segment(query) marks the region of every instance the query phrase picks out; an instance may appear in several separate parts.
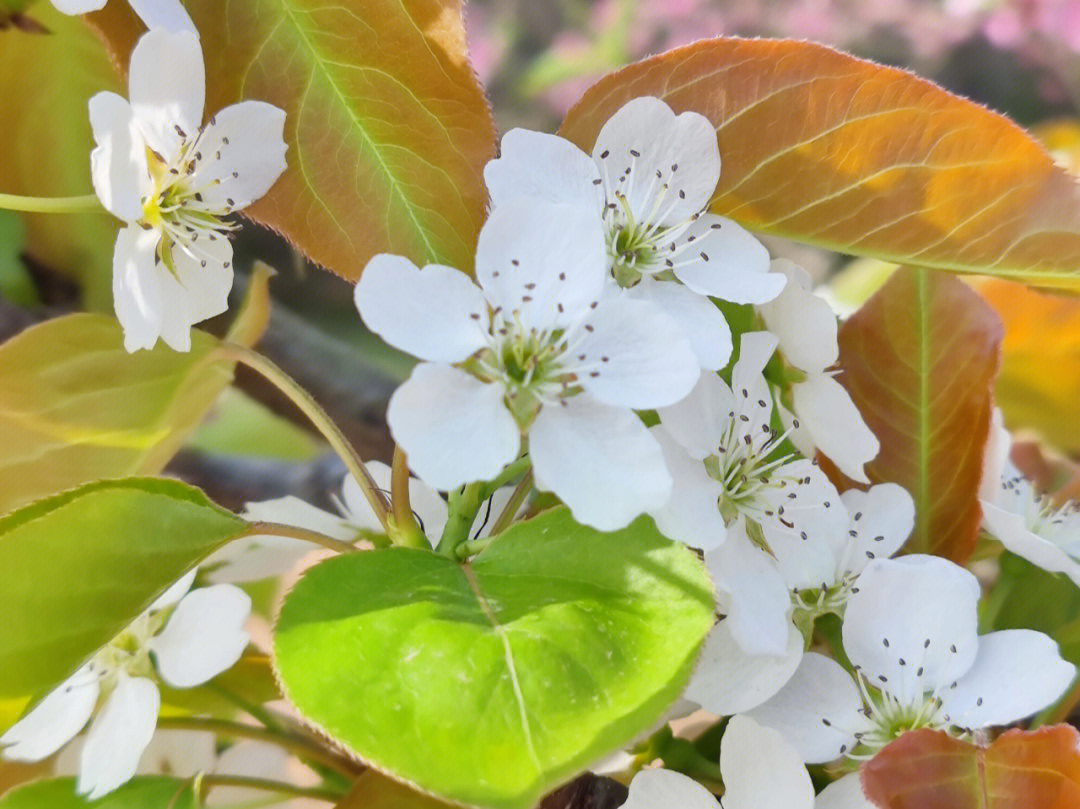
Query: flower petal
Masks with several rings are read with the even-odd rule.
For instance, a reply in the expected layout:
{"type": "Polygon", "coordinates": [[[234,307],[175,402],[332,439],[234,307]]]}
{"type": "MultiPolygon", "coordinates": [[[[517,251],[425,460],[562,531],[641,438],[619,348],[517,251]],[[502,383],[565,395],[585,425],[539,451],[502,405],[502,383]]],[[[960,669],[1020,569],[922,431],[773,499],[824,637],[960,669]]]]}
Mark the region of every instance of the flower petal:
{"type": "Polygon", "coordinates": [[[727,366],[732,350],[732,340],[730,330],[724,315],[713,302],[678,283],[654,281],[650,276],[643,276],[640,282],[627,292],[630,297],[654,303],[662,308],[684,331],[703,370],[720,370],[727,366]]]}
{"type": "Polygon", "coordinates": [[[70,15],[80,15],[89,13],[103,8],[106,4],[107,0],[52,0],[53,5],[62,13],[70,15]]]}
{"type": "Polygon", "coordinates": [[[35,763],[53,754],[79,733],[91,717],[99,695],[97,675],[84,666],[47,695],[28,713],[0,737],[0,748],[4,759],[35,763]]]}
{"type": "Polygon", "coordinates": [[[569,398],[564,404],[544,406],[530,429],[530,452],[538,488],[552,491],[569,506],[578,521],[604,531],[610,531],[626,526],[637,516],[660,507],[671,494],[672,480],[665,466],[661,450],[655,439],[631,410],[604,404],[583,394],[569,398]]]}
{"type": "Polygon", "coordinates": [[[753,719],[763,725],[778,730],[798,750],[804,761],[811,763],[824,763],[838,758],[855,744],[857,733],[867,729],[868,721],[862,713],[863,703],[859,690],[851,676],[834,660],[813,652],[807,652],[789,681],[768,701],[748,712],[753,719]]]}
{"type": "MultiPolygon", "coordinates": [[[[355,539],[356,530],[340,516],[316,507],[295,496],[287,496],[273,500],[247,503],[241,516],[250,522],[268,522],[305,528],[341,540],[355,539]]],[[[310,549],[310,543],[303,543],[310,549]]]]}
{"type": "Polygon", "coordinates": [[[859,772],[853,772],[845,775],[828,785],[816,798],[815,809],[877,809],[876,805],[867,798],[863,789],[859,772]]]}
{"type": "Polygon", "coordinates": [[[949,686],[971,668],[978,650],[977,611],[980,589],[977,579],[969,571],[941,558],[922,555],[910,555],[895,559],[874,559],[862,572],[848,601],[843,627],[843,645],[851,661],[873,685],[884,689],[905,702],[928,691],[949,686]]]}
{"type": "Polygon", "coordinates": [[[785,259],[778,259],[772,262],[772,271],[782,273],[789,280],[780,295],[770,302],[760,306],[759,310],[769,331],[777,335],[784,357],[796,367],[808,373],[819,373],[835,363],[838,357],[837,318],[830,305],[825,299],[813,294],[809,275],[800,267],[785,259]]]}
{"type": "Polygon", "coordinates": [[[604,299],[587,315],[579,332],[571,337],[574,370],[582,387],[591,395],[608,404],[639,409],[650,409],[674,404],[691,392],[702,370],[683,328],[660,307],[650,302],[619,296],[604,299]]]}
{"type": "Polygon", "coordinates": [[[152,348],[161,334],[163,300],[157,275],[156,250],[160,236],[156,231],[143,229],[137,226],[129,226],[120,230],[114,249],[113,268],[113,292],[115,313],[123,329],[125,349],[129,352],[152,348]]]}
{"type": "Polygon", "coordinates": [[[447,491],[469,482],[491,480],[509,463],[517,457],[520,447],[520,434],[516,423],[504,404],[504,391],[500,385],[486,384],[456,368],[422,362],[390,398],[387,420],[395,440],[408,455],[410,466],[421,479],[437,489],[447,491]]]}
{"type": "Polygon", "coordinates": [[[714,550],[723,543],[726,535],[725,522],[718,508],[718,498],[723,491],[722,486],[708,475],[702,462],[693,458],[661,427],[654,427],[650,431],[662,450],[666,466],[673,479],[672,495],[663,506],[650,512],[659,530],[669,538],[703,550],[714,550]]]}
{"type": "Polygon", "coordinates": [[[132,52],[129,65],[129,96],[138,126],[150,147],[167,160],[177,156],[182,143],[197,133],[202,123],[205,95],[205,73],[200,40],[190,31],[170,32],[163,29],[153,29],[141,37],[132,52]]]}
{"type": "Polygon", "coordinates": [[[752,709],[766,701],[782,688],[798,667],[803,655],[804,640],[802,634],[789,621],[787,643],[782,655],[748,655],[735,640],[725,620],[715,626],[706,639],[694,674],[685,692],[685,697],[698,703],[706,710],[720,716],[731,715],[752,709]]]}
{"type": "Polygon", "coordinates": [[[673,245],[673,267],[676,277],[695,292],[739,304],[760,304],[774,299],[781,293],[786,281],[783,275],[770,271],[770,260],[768,250],[757,238],[733,221],[723,217],[707,214],[698,219],[673,245]]]}
{"type": "Polygon", "coordinates": [[[592,158],[570,142],[558,136],[515,127],[503,136],[499,158],[486,163],[484,176],[493,206],[498,207],[522,196],[560,204],[576,205],[592,211],[598,218],[604,204],[599,186],[600,172],[592,158]]]}
{"type": "Polygon", "coordinates": [[[561,205],[519,197],[494,209],[480,232],[476,254],[476,276],[489,303],[502,309],[504,317],[518,312],[525,327],[541,330],[566,327],[577,321],[590,305],[601,297],[607,274],[607,250],[603,229],[598,218],[583,215],[580,206],[561,205]]]}
{"type": "Polygon", "coordinates": [[[1004,490],[1002,485],[1010,476],[1006,470],[1011,465],[1009,458],[1012,440],[1011,435],[1004,427],[1002,411],[998,408],[994,408],[992,418],[989,437],[984,452],[983,474],[980,486],[979,498],[994,503],[1004,490]]]}
{"type": "Polygon", "coordinates": [[[143,215],[142,200],[149,182],[144,144],[134,131],[134,113],[128,101],[115,93],[101,91],[89,100],[89,116],[96,146],[91,155],[91,171],[95,192],[107,210],[126,222],[133,222],[143,215]]]}
{"type": "Polygon", "coordinates": [[[187,31],[194,34],[198,34],[193,22],[179,0],[128,0],[131,7],[149,29],[163,29],[173,32],[187,31]]]}
{"type": "Polygon", "coordinates": [[[254,582],[285,574],[294,568],[301,559],[317,548],[313,544],[300,540],[277,536],[260,535],[250,537],[246,541],[230,543],[203,563],[208,567],[207,580],[214,584],[254,582]]]}
{"type": "Polygon", "coordinates": [[[814,788],[798,751],[776,730],[761,726],[748,716],[738,714],[729,721],[721,743],[720,766],[725,788],[724,809],[814,809],[815,801],[814,788]]]}
{"type": "MultiPolygon", "coordinates": [[[[427,484],[415,477],[409,477],[410,504],[414,515],[420,523],[429,541],[437,542],[447,521],[448,509],[446,500],[427,484]]],[[[342,500],[347,512],[349,525],[382,533],[382,527],[355,477],[348,475],[342,480],[342,500]]],[[[390,492],[392,472],[391,467],[378,461],[372,461],[365,464],[376,485],[385,492],[390,492]]]]}
{"type": "Polygon", "coordinates": [[[172,606],[177,603],[187,594],[195,580],[198,570],[197,568],[191,570],[179,579],[158,597],[150,606],[147,610],[152,612],[162,610],[172,606]]]}
{"type": "Polygon", "coordinates": [[[983,526],[988,532],[1002,543],[1006,549],[1045,570],[1054,573],[1064,573],[1078,586],[1080,586],[1080,563],[1059,546],[1029,530],[1024,516],[1006,510],[985,500],[981,502],[983,513],[983,526]]]}
{"type": "MultiPolygon", "coordinates": [[[[284,772],[294,777],[292,766],[294,762],[286,751],[274,745],[257,741],[245,740],[231,746],[218,758],[214,770],[219,773],[243,777],[279,780],[284,772]]],[[[231,807],[257,805],[266,800],[266,791],[234,786],[214,786],[210,790],[205,803],[206,807],[231,807]]]]}
{"type": "Polygon", "coordinates": [[[736,408],[735,398],[725,382],[715,373],[703,372],[691,392],[680,401],[670,406],[657,409],[663,428],[696,459],[701,460],[717,452],[717,447],[731,421],[731,414],[736,408]]]}
{"type": "Polygon", "coordinates": [[[471,279],[462,272],[441,265],[430,265],[420,270],[408,259],[397,255],[381,254],[371,259],[355,288],[354,299],[365,325],[392,345],[426,361],[451,363],[463,360],[486,345],[487,306],[481,291],[471,279]]]}
{"type": "Polygon", "coordinates": [[[141,756],[153,736],[160,707],[160,695],[157,685],[149,679],[141,677],[131,677],[120,671],[115,688],[89,730],[81,757],[76,791],[93,801],[123,785],[135,775],[141,756]]]}
{"type": "MultiPolygon", "coordinates": [[[[233,283],[233,252],[231,240],[220,234],[206,231],[199,239],[182,247],[178,245],[171,251],[177,276],[164,272],[162,288],[166,312],[175,313],[174,323],[183,336],[181,341],[190,344],[189,329],[193,325],[228,310],[228,299],[233,283]]],[[[163,329],[163,339],[177,350],[188,350],[177,348],[168,328],[163,329]]]]}
{"type": "Polygon", "coordinates": [[[972,730],[995,725],[1007,725],[1029,716],[1047,707],[1063,696],[1076,676],[1076,666],[1062,659],[1057,643],[1045,634],[1030,630],[1017,629],[993,632],[979,638],[978,653],[970,669],[957,682],[955,688],[943,689],[940,693],[949,721],[959,727],[972,730]]]}
{"type": "Polygon", "coordinates": [[[716,809],[717,803],[715,796],[695,780],[678,772],[658,768],[644,770],[636,774],[630,784],[627,801],[622,804],[622,809],[667,809],[672,806],[681,809],[716,809]]]}
{"type": "Polygon", "coordinates": [[[838,574],[860,573],[872,558],[889,558],[898,551],[910,535],[914,526],[915,510],[913,499],[906,489],[894,483],[884,483],[873,486],[867,491],[852,489],[843,493],[841,497],[850,517],[850,523],[844,549],[839,563],[838,574]]]}
{"type": "Polygon", "coordinates": [[[201,157],[191,178],[192,185],[200,188],[204,202],[235,211],[246,207],[266,194],[287,167],[285,156],[288,147],[284,140],[285,111],[262,101],[244,101],[225,108],[213,115],[200,138],[198,151],[201,157]]]}
{"type": "Polygon", "coordinates": [[[819,450],[837,465],[840,471],[853,480],[865,483],[869,482],[863,466],[876,457],[880,449],[879,441],[866,424],[846,389],[828,374],[813,373],[803,382],[793,385],[792,390],[794,412],[819,450]]]}
{"type": "Polygon", "coordinates": [[[716,132],[709,120],[698,113],[688,112],[676,116],[667,104],[659,99],[645,96],[630,100],[606,122],[599,133],[593,151],[593,157],[600,166],[607,190],[608,202],[614,202],[614,193],[624,195],[636,221],[662,225],[672,225],[684,222],[702,210],[715,192],[720,173],[720,157],[716,132]]]}
{"type": "Polygon", "coordinates": [[[176,688],[189,688],[206,682],[235,664],[251,639],[244,627],[251,610],[251,599],[243,590],[228,584],[219,584],[192,591],[180,602],[163,630],[149,641],[149,648],[155,653],[158,671],[166,682],[176,688]]]}
{"type": "MultiPolygon", "coordinates": [[[[769,474],[770,484],[761,488],[759,497],[765,505],[761,514],[756,515],[769,546],[781,545],[783,536],[794,542],[820,543],[834,550],[847,532],[849,517],[838,492],[818,466],[810,460],[800,459],[779,466],[769,474]]],[[[822,584],[814,570],[815,577],[795,577],[800,587],[814,587],[822,584]]],[[[831,554],[835,564],[836,555],[831,554]]]]}

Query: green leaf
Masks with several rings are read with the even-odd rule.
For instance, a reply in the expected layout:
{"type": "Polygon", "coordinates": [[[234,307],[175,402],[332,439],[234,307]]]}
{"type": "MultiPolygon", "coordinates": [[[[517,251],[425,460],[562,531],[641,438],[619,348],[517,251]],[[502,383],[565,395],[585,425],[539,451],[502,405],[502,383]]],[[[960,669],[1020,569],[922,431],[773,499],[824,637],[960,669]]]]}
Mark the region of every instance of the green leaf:
{"type": "Polygon", "coordinates": [[[22,306],[31,307],[39,304],[39,297],[33,281],[21,257],[21,253],[25,242],[25,228],[22,221],[16,213],[9,211],[0,211],[0,299],[6,299],[22,306]]]}
{"type": "Polygon", "coordinates": [[[1046,633],[1058,641],[1063,657],[1080,666],[1080,590],[1067,576],[1050,573],[1013,554],[1006,552],[1000,559],[1001,573],[987,601],[993,612],[984,617],[984,631],[1024,628],[1046,633]]]}
{"type": "Polygon", "coordinates": [[[144,776],[137,777],[101,799],[91,802],[75,792],[75,778],[62,778],[39,781],[18,787],[0,797],[0,809],[82,809],[90,807],[94,809],[195,809],[199,805],[189,781],[163,776],[144,776]]]}
{"type": "Polygon", "coordinates": [[[664,540],[647,517],[618,532],[602,533],[577,525],[563,507],[512,528],[467,566],[429,552],[395,548],[334,558],[308,571],[284,603],[277,626],[274,663],[284,690],[303,716],[378,769],[452,801],[496,809],[531,809],[546,791],[571,777],[652,725],[686,685],[699,648],[713,622],[714,594],[701,562],[686,547],[664,540]]]}
{"type": "Polygon", "coordinates": [[[131,479],[99,482],[28,505],[0,519],[0,626],[4,627],[0,648],[0,696],[19,696],[43,691],[69,675],[82,661],[113,638],[185,572],[229,540],[245,534],[248,523],[211,502],[198,489],[167,479],[131,479]]]}

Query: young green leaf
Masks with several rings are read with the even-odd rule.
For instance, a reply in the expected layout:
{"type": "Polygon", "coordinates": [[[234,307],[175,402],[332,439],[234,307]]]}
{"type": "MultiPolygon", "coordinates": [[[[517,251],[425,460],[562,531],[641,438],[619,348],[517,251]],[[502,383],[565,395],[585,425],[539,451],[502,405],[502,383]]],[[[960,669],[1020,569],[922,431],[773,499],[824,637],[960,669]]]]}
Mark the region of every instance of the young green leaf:
{"type": "Polygon", "coordinates": [[[14,789],[0,797],[0,809],[107,809],[197,809],[199,803],[189,782],[175,778],[160,776],[144,776],[136,778],[100,799],[92,802],[75,792],[75,778],[61,778],[38,781],[14,789]]]}
{"type": "Polygon", "coordinates": [[[879,257],[894,262],[1003,276],[1047,286],[1080,288],[1080,193],[1075,182],[1032,137],[1007,119],[905,71],[864,61],[813,43],[785,40],[718,38],[695,43],[636,63],[597,82],[569,113],[560,133],[584,148],[591,148],[603,123],[629,99],[648,94],[663,98],[676,112],[691,110],[705,115],[716,126],[723,166],[712,209],[752,229],[853,254],[879,257]]]}
{"type": "Polygon", "coordinates": [[[376,768],[450,801],[499,809],[531,809],[542,795],[648,727],[681,692],[714,615],[713,594],[702,564],[690,551],[663,538],[647,517],[618,532],[602,533],[577,525],[561,507],[511,529],[467,566],[428,552],[397,548],[334,558],[310,570],[286,599],[276,627],[274,663],[285,692],[304,717],[376,768]]]}

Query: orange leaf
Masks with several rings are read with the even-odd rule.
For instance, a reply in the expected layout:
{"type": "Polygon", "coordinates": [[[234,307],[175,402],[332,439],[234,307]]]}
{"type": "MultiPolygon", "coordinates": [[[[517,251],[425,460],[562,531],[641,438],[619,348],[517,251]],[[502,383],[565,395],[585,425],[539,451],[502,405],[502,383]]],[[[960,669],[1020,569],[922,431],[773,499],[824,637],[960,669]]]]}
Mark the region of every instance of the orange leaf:
{"type": "Polygon", "coordinates": [[[907,550],[941,555],[962,563],[974,547],[981,517],[977,496],[992,407],[991,391],[999,360],[1002,326],[996,314],[966,285],[950,275],[934,271],[901,269],[839,329],[841,381],[882,445],[879,455],[865,468],[872,483],[891,481],[906,487],[915,500],[918,519],[907,550]]]}
{"type": "MultiPolygon", "coordinates": [[[[306,0],[282,0],[270,4],[256,0],[188,0],[186,5],[200,32],[206,62],[208,114],[242,99],[264,100],[287,111],[288,169],[269,194],[245,212],[257,221],[283,233],[309,257],[348,279],[358,279],[369,257],[378,252],[399,253],[421,263],[437,261],[471,271],[473,249],[487,203],[481,168],[494,154],[495,131],[488,104],[467,57],[461,0],[343,0],[329,4],[306,0]]],[[[90,19],[123,65],[141,29],[126,4],[115,1],[90,19]]]]}
{"type": "Polygon", "coordinates": [[[712,208],[752,229],[849,253],[879,257],[894,262],[1011,277],[1048,286],[1080,288],[1080,194],[1075,183],[1028,134],[1007,119],[901,70],[875,64],[808,42],[721,38],[694,43],[634,64],[599,81],[568,114],[561,134],[584,147],[591,147],[602,124],[626,101],[641,94],[662,97],[678,112],[694,110],[708,117],[717,127],[723,170],[712,208]]]}
{"type": "Polygon", "coordinates": [[[1032,732],[1018,729],[1009,730],[988,747],[981,747],[952,738],[941,732],[925,729],[904,734],[861,768],[861,778],[866,795],[881,809],[1080,809],[1080,733],[1069,725],[1059,725],[1032,732]]]}

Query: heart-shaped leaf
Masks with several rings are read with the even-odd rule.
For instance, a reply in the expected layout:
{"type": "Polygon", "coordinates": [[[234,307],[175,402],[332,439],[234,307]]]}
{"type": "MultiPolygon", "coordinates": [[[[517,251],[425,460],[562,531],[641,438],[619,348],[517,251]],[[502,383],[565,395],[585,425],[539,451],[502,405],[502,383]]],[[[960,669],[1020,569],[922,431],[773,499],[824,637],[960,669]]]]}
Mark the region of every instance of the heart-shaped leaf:
{"type": "Polygon", "coordinates": [[[275,637],[275,665],[286,695],[310,721],[377,768],[449,800],[494,809],[531,809],[546,791],[573,776],[656,721],[685,685],[700,645],[713,622],[713,594],[702,564],[686,547],[664,540],[647,517],[618,532],[602,533],[577,525],[561,507],[511,529],[467,566],[430,552],[396,548],[334,558],[308,571],[283,604],[275,637]]]}

